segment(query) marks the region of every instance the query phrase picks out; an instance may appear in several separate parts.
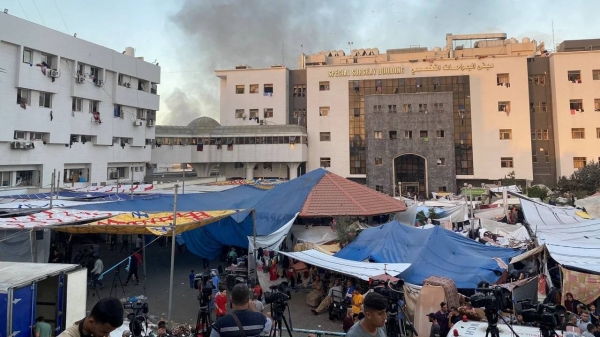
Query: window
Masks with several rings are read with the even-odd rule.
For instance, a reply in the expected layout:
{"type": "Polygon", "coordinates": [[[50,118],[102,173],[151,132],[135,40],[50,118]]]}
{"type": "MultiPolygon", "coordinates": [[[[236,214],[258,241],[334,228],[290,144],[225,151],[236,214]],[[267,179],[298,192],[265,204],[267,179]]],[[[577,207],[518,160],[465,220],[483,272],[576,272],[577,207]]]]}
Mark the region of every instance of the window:
{"type": "Polygon", "coordinates": [[[320,160],[320,167],[325,168],[331,167],[331,159],[329,158],[321,157],[320,160]]]}
{"type": "Polygon", "coordinates": [[[41,62],[45,63],[48,67],[48,68],[52,68],[51,61],[52,60],[50,55],[43,53],[41,55],[41,62]]]}
{"type": "Polygon", "coordinates": [[[502,157],[501,160],[501,167],[504,168],[512,168],[514,167],[513,162],[513,158],[511,157],[502,157]]]}
{"type": "Polygon", "coordinates": [[[500,140],[511,140],[512,138],[512,130],[510,129],[501,129],[499,130],[500,140]]]}
{"type": "Polygon", "coordinates": [[[245,85],[236,85],[236,94],[244,94],[245,89],[245,85]]]}
{"type": "Polygon", "coordinates": [[[244,118],[245,116],[245,110],[243,109],[236,109],[235,112],[235,118],[237,119],[244,118]]]}
{"type": "Polygon", "coordinates": [[[445,136],[445,131],[443,130],[437,130],[436,133],[436,137],[439,138],[444,138],[445,136]]]}
{"type": "Polygon", "coordinates": [[[592,71],[593,79],[594,80],[600,80],[600,70],[594,70],[592,71]]]}
{"type": "Polygon", "coordinates": [[[23,63],[31,64],[33,63],[32,59],[33,51],[29,49],[24,49],[23,52],[23,63]]]}
{"type": "MultiPolygon", "coordinates": [[[[99,107],[100,103],[99,101],[90,101],[89,104],[89,112],[92,113],[97,112],[99,111],[99,107]]],[[[137,109],[140,110],[142,109],[137,109]]]]}
{"type": "Polygon", "coordinates": [[[331,137],[330,132],[320,132],[320,141],[331,141],[331,137]]]}
{"type": "Polygon", "coordinates": [[[549,140],[549,131],[548,129],[544,129],[543,131],[542,129],[542,136],[541,140],[549,140]]]}
{"type": "Polygon", "coordinates": [[[14,134],[14,139],[16,140],[20,140],[25,139],[26,133],[23,131],[15,131],[14,134]]]}
{"type": "Polygon", "coordinates": [[[533,75],[529,76],[529,84],[532,85],[540,86],[544,86],[546,81],[546,75],[544,74],[540,75],[533,75]]]}
{"type": "Polygon", "coordinates": [[[446,165],[446,161],[445,158],[438,158],[437,161],[437,166],[444,166],[446,165]]]}
{"type": "Polygon", "coordinates": [[[319,91],[329,91],[330,89],[329,85],[329,81],[322,81],[320,82],[319,83],[319,91]]]}
{"type": "Polygon", "coordinates": [[[549,150],[545,150],[543,151],[544,153],[545,163],[550,163],[550,161],[549,150]]]}
{"type": "Polygon", "coordinates": [[[374,131],[374,138],[377,139],[382,139],[382,131],[374,131]]]}
{"type": "Polygon", "coordinates": [[[381,185],[375,185],[375,190],[379,192],[383,192],[383,186],[381,185]]]}
{"type": "Polygon", "coordinates": [[[533,112],[547,112],[547,107],[546,102],[539,102],[537,103],[530,103],[530,111],[533,112]]]}
{"type": "Polygon", "coordinates": [[[329,107],[321,107],[320,106],[319,111],[320,116],[328,116],[329,114],[329,107]]]}
{"type": "Polygon", "coordinates": [[[570,109],[571,111],[584,112],[583,108],[583,104],[581,99],[574,99],[570,100],[570,109]]]}
{"type": "Polygon", "coordinates": [[[389,131],[389,136],[390,140],[396,140],[397,138],[397,131],[389,131]]]}
{"type": "Polygon", "coordinates": [[[72,111],[82,112],[82,104],[83,100],[80,98],[76,98],[74,97],[72,101],[72,111]]]}
{"type": "Polygon", "coordinates": [[[502,102],[498,102],[498,111],[501,112],[510,112],[510,102],[506,101],[500,101],[502,102]]]}
{"type": "Polygon", "coordinates": [[[443,103],[434,103],[434,110],[437,112],[443,112],[444,110],[443,103]]]}
{"type": "Polygon", "coordinates": [[[419,104],[419,112],[425,112],[425,114],[428,110],[427,109],[427,104],[419,104]]]}
{"type": "Polygon", "coordinates": [[[428,131],[426,130],[420,130],[419,135],[420,133],[420,138],[428,138],[428,131]]]}
{"type": "Polygon", "coordinates": [[[264,84],[264,88],[263,92],[265,95],[269,95],[273,93],[273,84],[264,84]]]}
{"type": "Polygon", "coordinates": [[[571,129],[572,135],[572,139],[585,139],[585,129],[583,128],[573,128],[571,129]]]}
{"type": "Polygon", "coordinates": [[[438,192],[447,192],[447,187],[445,186],[439,186],[438,188],[438,192]]]}
{"type": "Polygon", "coordinates": [[[17,104],[21,104],[30,105],[31,93],[31,91],[30,90],[22,89],[18,89],[17,94],[17,104]]]}
{"type": "Polygon", "coordinates": [[[358,108],[354,108],[354,117],[360,117],[360,109],[358,108]]]}
{"type": "Polygon", "coordinates": [[[596,128],[597,138],[599,138],[600,140],[600,128],[596,128]]]}
{"type": "Polygon", "coordinates": [[[264,111],[264,118],[273,118],[273,109],[271,108],[265,108],[264,111]]]}
{"type": "Polygon", "coordinates": [[[397,112],[397,108],[396,105],[388,105],[388,112],[391,113],[395,113],[397,112]]]}
{"type": "Polygon", "coordinates": [[[500,73],[502,74],[497,74],[497,85],[500,86],[505,85],[509,86],[509,74],[507,73],[500,73]]]}
{"type": "Polygon", "coordinates": [[[250,92],[250,94],[255,94],[259,93],[259,85],[257,84],[250,84],[249,88],[250,92]]]}
{"type": "Polygon", "coordinates": [[[408,130],[405,130],[404,133],[404,138],[407,139],[412,139],[412,131],[408,130]]]}
{"type": "Polygon", "coordinates": [[[5,186],[10,186],[11,180],[11,172],[0,172],[0,186],[7,187],[5,186]]]}
{"type": "Polygon", "coordinates": [[[382,158],[375,158],[375,165],[377,166],[381,166],[383,163],[382,158]]]}
{"type": "Polygon", "coordinates": [[[575,169],[580,169],[586,166],[587,162],[586,157],[573,157],[573,164],[575,169]]]}
{"type": "Polygon", "coordinates": [[[576,71],[568,71],[568,80],[573,83],[581,83],[581,74],[579,70],[574,70],[576,71]]]}
{"type": "Polygon", "coordinates": [[[39,99],[39,105],[40,107],[51,108],[52,106],[52,94],[50,93],[44,92],[40,92],[39,99]]]}
{"type": "Polygon", "coordinates": [[[43,135],[45,134],[38,132],[31,132],[30,135],[30,140],[33,141],[42,141],[43,139],[43,135]]]}
{"type": "Polygon", "coordinates": [[[594,102],[594,109],[596,112],[600,111],[600,99],[595,99],[594,102]]]}
{"type": "MultiPolygon", "coordinates": [[[[145,109],[136,109],[136,119],[142,120],[146,120],[147,110],[145,109]]],[[[91,108],[91,103],[93,102],[90,102],[90,106],[91,108]]],[[[95,111],[97,111],[96,109],[95,111]]]]}
{"type": "Polygon", "coordinates": [[[373,107],[373,111],[374,113],[378,113],[382,112],[382,105],[374,105],[373,107]]]}
{"type": "Polygon", "coordinates": [[[253,119],[257,119],[258,117],[258,109],[250,109],[250,118],[253,119]]]}
{"type": "Polygon", "coordinates": [[[90,77],[95,78],[99,78],[99,69],[95,67],[91,67],[90,70],[90,77]]]}
{"type": "Polygon", "coordinates": [[[108,179],[119,179],[126,178],[126,173],[128,172],[128,168],[126,167],[117,167],[115,168],[108,168],[108,179]]]}
{"type": "Polygon", "coordinates": [[[305,97],[306,95],[306,85],[304,84],[300,85],[294,85],[293,88],[293,96],[296,97],[305,97]]]}
{"type": "Polygon", "coordinates": [[[538,162],[537,160],[537,156],[538,155],[534,154],[532,156],[532,161],[533,163],[537,163],[538,162]]]}
{"type": "Polygon", "coordinates": [[[78,63],[78,67],[77,74],[80,75],[85,75],[85,64],[81,63],[78,63]]]}
{"type": "Polygon", "coordinates": [[[403,104],[403,112],[408,113],[412,112],[412,108],[411,104],[403,104]]]}

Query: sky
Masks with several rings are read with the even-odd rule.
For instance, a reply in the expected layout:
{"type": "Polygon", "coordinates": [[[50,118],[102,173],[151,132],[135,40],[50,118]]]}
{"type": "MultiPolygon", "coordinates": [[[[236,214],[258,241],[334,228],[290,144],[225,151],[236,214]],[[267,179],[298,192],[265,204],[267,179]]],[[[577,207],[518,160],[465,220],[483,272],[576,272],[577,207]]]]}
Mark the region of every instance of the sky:
{"type": "Polygon", "coordinates": [[[545,42],[546,48],[553,51],[553,40],[556,45],[566,39],[600,38],[600,20],[596,19],[600,11],[600,1],[584,0],[305,0],[298,1],[277,0],[7,0],[0,0],[0,9],[7,8],[10,14],[68,34],[77,33],[77,37],[121,52],[128,46],[136,48],[136,56],[142,56],[149,62],[157,61],[161,67],[161,82],[158,89],[161,98],[158,124],[185,125],[201,115],[219,119],[219,80],[214,74],[215,69],[230,69],[241,63],[258,68],[280,63],[296,70],[300,53],[314,53],[324,50],[345,50],[348,54],[352,41],[352,48],[378,48],[382,52],[389,49],[417,46],[432,48],[445,46],[445,33],[459,34],[503,32],[520,40],[525,37],[545,42]]]}

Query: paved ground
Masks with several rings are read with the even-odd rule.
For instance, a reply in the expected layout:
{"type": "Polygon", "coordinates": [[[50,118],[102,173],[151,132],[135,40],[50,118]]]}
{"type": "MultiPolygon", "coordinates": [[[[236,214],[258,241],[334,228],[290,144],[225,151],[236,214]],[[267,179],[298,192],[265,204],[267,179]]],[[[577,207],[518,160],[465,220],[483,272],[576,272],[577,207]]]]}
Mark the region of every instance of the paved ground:
{"type": "MultiPolygon", "coordinates": [[[[150,313],[155,323],[162,319],[167,320],[169,289],[170,257],[170,247],[162,247],[154,243],[147,248],[147,271],[146,290],[143,285],[136,286],[132,281],[125,287],[125,294],[118,284],[116,289],[112,289],[113,296],[120,298],[146,294],[150,309],[150,313]]],[[[176,253],[175,262],[172,315],[173,321],[182,324],[195,324],[198,310],[197,290],[190,289],[188,278],[191,268],[198,272],[202,270],[202,260],[187,250],[181,253],[176,253]]],[[[289,302],[293,327],[299,328],[342,332],[341,321],[329,322],[327,313],[316,316],[310,312],[311,307],[307,306],[305,300],[308,290],[302,290],[292,294],[292,298],[289,302]]],[[[101,254],[106,270],[126,257],[126,253],[116,250],[110,251],[108,244],[101,244],[101,254]]],[[[114,273],[111,272],[104,277],[104,289],[98,289],[99,297],[106,297],[110,294],[114,273]]],[[[88,292],[88,311],[98,298],[93,292],[88,292]]],[[[124,283],[127,275],[123,265],[121,269],[121,278],[124,283]]],[[[217,268],[219,261],[211,261],[211,268],[217,268]]],[[[142,277],[142,271],[140,267],[140,277],[142,277]]],[[[74,247],[76,252],[79,247],[74,247]]]]}

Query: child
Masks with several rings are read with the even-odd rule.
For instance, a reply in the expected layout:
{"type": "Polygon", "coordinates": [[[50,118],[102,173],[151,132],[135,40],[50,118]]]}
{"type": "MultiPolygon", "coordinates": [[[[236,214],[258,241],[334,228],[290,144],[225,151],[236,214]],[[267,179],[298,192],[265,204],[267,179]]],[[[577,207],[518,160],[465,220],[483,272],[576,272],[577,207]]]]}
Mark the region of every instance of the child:
{"type": "Polygon", "coordinates": [[[190,272],[189,277],[190,288],[193,289],[194,287],[194,283],[195,275],[194,270],[191,270],[191,274],[190,272]]]}
{"type": "Polygon", "coordinates": [[[220,284],[218,289],[219,291],[215,296],[215,300],[214,298],[215,303],[216,319],[218,319],[222,317],[227,314],[226,303],[227,303],[227,299],[226,290],[224,286],[220,284]]]}
{"type": "Polygon", "coordinates": [[[354,316],[358,316],[361,311],[361,307],[363,303],[363,297],[360,293],[360,292],[357,286],[354,290],[354,294],[352,298],[352,309],[354,316]]]}

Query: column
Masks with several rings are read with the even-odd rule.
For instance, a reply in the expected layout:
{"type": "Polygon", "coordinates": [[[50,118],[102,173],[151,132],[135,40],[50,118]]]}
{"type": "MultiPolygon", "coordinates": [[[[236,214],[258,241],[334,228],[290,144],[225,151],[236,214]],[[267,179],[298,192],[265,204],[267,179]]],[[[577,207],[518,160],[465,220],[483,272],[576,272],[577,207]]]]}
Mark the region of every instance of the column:
{"type": "Polygon", "coordinates": [[[255,162],[248,162],[243,164],[246,170],[246,180],[253,180],[254,178],[254,173],[253,173],[255,165],[258,164],[255,162]]]}
{"type": "Polygon", "coordinates": [[[291,163],[287,163],[287,164],[289,168],[289,178],[290,180],[296,178],[297,178],[297,174],[298,168],[300,164],[299,162],[289,162],[291,163]]]}

